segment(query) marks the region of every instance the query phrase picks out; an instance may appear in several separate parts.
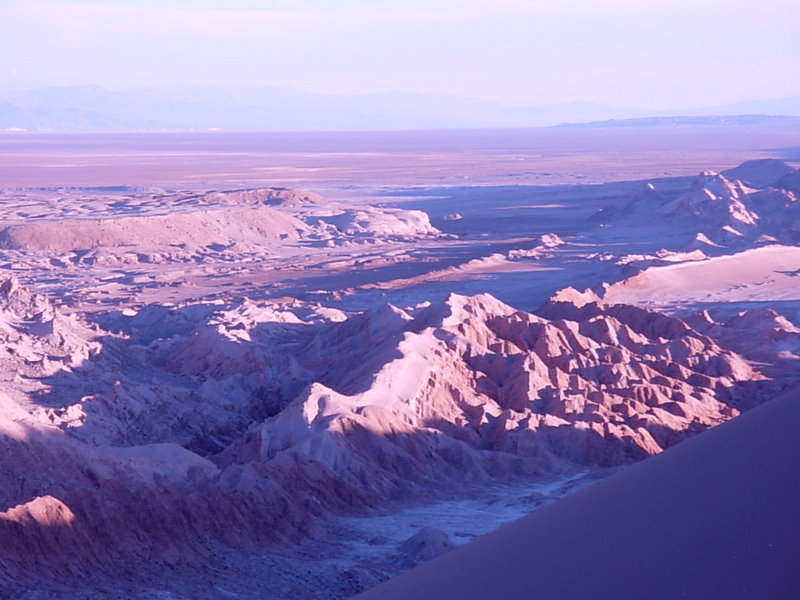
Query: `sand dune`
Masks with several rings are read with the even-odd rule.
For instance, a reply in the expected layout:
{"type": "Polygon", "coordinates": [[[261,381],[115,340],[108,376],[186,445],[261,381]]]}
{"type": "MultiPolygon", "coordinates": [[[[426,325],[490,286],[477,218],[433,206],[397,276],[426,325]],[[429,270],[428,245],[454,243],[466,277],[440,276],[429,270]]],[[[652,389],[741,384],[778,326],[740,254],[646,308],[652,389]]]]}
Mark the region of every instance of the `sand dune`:
{"type": "Polygon", "coordinates": [[[800,446],[795,426],[800,416],[799,391],[795,389],[760,408],[683,443],[576,494],[358,596],[362,599],[437,598],[561,598],[670,599],[675,598],[794,599],[800,586],[797,558],[800,554],[800,523],[792,516],[800,497],[800,486],[795,475],[800,446]]]}
{"type": "Polygon", "coordinates": [[[611,286],[605,294],[606,302],[657,304],[695,304],[700,306],[720,301],[744,303],[751,302],[800,301],[800,287],[796,283],[797,270],[800,266],[800,248],[774,245],[701,261],[665,266],[651,267],[632,277],[611,286]]]}

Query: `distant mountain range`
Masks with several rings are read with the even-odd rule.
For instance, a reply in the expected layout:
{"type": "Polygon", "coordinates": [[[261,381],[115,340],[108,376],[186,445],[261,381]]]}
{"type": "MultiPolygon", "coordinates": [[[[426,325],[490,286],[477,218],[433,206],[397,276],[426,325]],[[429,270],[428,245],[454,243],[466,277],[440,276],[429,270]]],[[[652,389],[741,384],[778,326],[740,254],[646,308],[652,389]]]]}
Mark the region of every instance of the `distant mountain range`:
{"type": "Polygon", "coordinates": [[[647,127],[727,126],[752,126],[775,125],[800,126],[800,116],[778,116],[761,114],[725,115],[649,117],[626,119],[615,119],[577,123],[564,123],[556,126],[560,128],[608,128],[647,127]]]}
{"type": "MultiPolygon", "coordinates": [[[[243,88],[220,86],[178,86],[167,88],[147,88],[128,91],[110,91],[94,85],[0,92],[0,131],[87,131],[264,130],[350,130],[549,126],[565,123],[579,123],[615,120],[613,126],[620,126],[630,119],[645,119],[638,124],[643,125],[653,117],[653,112],[579,102],[529,107],[512,107],[489,101],[451,96],[396,92],[351,96],[310,94],[281,88],[243,88]]],[[[654,116],[662,119],[666,115],[695,116],[710,115],[800,115],[800,96],[785,99],[738,103],[700,109],[668,111],[654,116]]],[[[723,119],[716,124],[732,124],[723,119]]],[[[674,124],[655,121],[651,124],[674,124]]]]}

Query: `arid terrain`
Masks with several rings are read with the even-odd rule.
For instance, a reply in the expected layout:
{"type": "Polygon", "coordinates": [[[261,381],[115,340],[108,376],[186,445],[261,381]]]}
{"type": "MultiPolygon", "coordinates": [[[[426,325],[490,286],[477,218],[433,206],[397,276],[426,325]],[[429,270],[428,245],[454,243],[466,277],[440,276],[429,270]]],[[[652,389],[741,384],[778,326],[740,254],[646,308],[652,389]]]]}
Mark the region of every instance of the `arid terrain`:
{"type": "MultiPolygon", "coordinates": [[[[276,134],[4,134],[0,144],[0,598],[271,599],[346,599],[531,512],[557,515],[567,500],[598,497],[621,475],[636,484],[655,455],[779,396],[797,398],[800,374],[800,130],[783,127],[712,127],[276,134]]],[[[413,584],[393,597],[418,597],[413,584]]]]}

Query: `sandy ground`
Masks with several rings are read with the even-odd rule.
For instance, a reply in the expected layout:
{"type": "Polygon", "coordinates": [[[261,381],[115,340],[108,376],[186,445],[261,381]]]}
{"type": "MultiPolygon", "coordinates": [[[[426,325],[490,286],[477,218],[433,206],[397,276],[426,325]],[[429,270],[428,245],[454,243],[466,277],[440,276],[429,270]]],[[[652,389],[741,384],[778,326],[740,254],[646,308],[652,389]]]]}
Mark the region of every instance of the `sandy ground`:
{"type": "Polygon", "coordinates": [[[727,256],[718,257],[703,261],[648,268],[640,274],[612,286],[606,294],[606,299],[611,302],[639,304],[663,308],[678,307],[682,309],[723,305],[728,307],[783,306],[785,310],[791,306],[800,307],[800,248],[792,247],[768,246],[727,256]]]}

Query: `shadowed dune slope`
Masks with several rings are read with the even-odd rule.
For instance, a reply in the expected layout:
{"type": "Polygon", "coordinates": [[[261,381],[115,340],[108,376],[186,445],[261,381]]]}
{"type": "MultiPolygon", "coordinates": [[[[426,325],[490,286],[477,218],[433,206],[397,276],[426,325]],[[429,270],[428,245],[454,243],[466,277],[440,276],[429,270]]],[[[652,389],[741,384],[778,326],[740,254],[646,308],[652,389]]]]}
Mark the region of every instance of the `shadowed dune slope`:
{"type": "Polygon", "coordinates": [[[800,462],[800,389],[796,388],[767,404],[685,442],[601,482],[356,597],[360,600],[428,599],[455,598],[462,600],[491,598],[536,600],[607,599],[796,599],[800,593],[800,479],[797,475],[800,462]]]}

